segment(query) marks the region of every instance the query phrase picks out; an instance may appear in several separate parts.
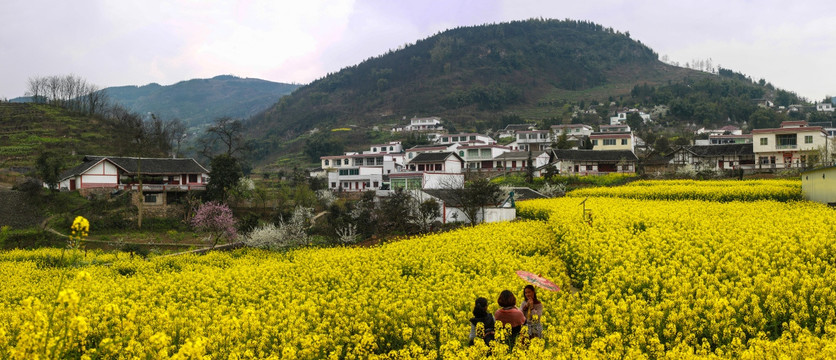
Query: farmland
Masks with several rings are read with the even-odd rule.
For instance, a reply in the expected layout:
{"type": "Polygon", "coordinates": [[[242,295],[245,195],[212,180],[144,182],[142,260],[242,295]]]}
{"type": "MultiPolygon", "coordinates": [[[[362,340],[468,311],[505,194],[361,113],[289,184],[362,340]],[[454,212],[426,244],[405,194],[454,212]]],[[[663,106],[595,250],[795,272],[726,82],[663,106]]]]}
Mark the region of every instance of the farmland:
{"type": "MultiPolygon", "coordinates": [[[[279,253],[248,249],[198,256],[131,258],[124,254],[49,249],[0,252],[0,273],[5,284],[0,291],[0,357],[5,358],[241,358],[482,358],[487,347],[466,347],[472,301],[480,295],[489,299],[489,311],[497,310],[495,300],[500,291],[507,288],[519,295],[524,284],[513,272],[521,269],[548,276],[565,290],[557,293],[538,292],[545,306],[543,340],[536,339],[526,348],[497,346],[492,353],[498,358],[620,357],[649,358],[727,357],[768,358],[784,355],[795,358],[832,358],[836,349],[836,274],[836,213],[826,206],[800,201],[776,201],[784,196],[748,198],[749,193],[770,193],[797,183],[766,182],[751,184],[735,183],[722,186],[746,201],[695,196],[716,183],[690,183],[691,194],[663,200],[569,193],[565,198],[518,202],[519,215],[530,220],[467,227],[451,232],[400,240],[376,247],[308,248],[279,253]]],[[[658,191],[683,184],[655,182],[658,191]]],[[[611,193],[629,193],[628,187],[613,187],[611,193]]]]}

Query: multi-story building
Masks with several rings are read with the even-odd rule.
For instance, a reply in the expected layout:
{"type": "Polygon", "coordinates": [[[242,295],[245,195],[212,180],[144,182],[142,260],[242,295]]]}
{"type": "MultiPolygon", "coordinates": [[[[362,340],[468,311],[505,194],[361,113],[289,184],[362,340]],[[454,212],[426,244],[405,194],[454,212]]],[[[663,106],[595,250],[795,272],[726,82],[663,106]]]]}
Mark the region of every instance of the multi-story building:
{"type": "Polygon", "coordinates": [[[628,114],[637,113],[641,118],[644,124],[651,121],[650,115],[640,111],[636,109],[630,109],[623,112],[618,112],[615,117],[610,117],[610,125],[621,125],[626,124],[628,114]]]}
{"type": "Polygon", "coordinates": [[[596,132],[589,136],[593,146],[593,150],[628,150],[635,153],[636,139],[631,132],[596,132]]]}
{"type": "Polygon", "coordinates": [[[810,163],[817,163],[821,161],[828,161],[830,157],[829,150],[829,139],[827,134],[821,126],[809,126],[806,121],[786,121],[781,123],[780,128],[752,129],[753,149],[757,162],[756,166],[760,168],[770,167],[774,168],[805,167],[810,163]]]}
{"type": "Polygon", "coordinates": [[[329,190],[355,191],[376,190],[382,188],[388,181],[388,175],[396,172],[402,169],[404,165],[404,153],[388,153],[390,146],[393,150],[402,145],[391,143],[384,147],[380,145],[374,145],[370,148],[378,150],[374,152],[354,153],[350,152],[342,155],[321,157],[321,168],[327,172],[329,190]]]}
{"type": "Polygon", "coordinates": [[[527,131],[518,131],[516,134],[516,150],[525,151],[545,151],[551,148],[552,139],[551,130],[529,130],[527,131]]]}
{"type": "Polygon", "coordinates": [[[574,137],[579,138],[583,136],[587,136],[591,135],[594,131],[593,127],[589,125],[581,124],[563,124],[559,125],[551,125],[552,135],[555,139],[559,136],[564,133],[569,137],[574,137]]]}
{"type": "Polygon", "coordinates": [[[457,154],[465,161],[465,167],[469,169],[492,169],[494,164],[494,158],[504,153],[511,151],[510,147],[493,144],[488,145],[465,145],[459,146],[456,150],[457,154]]]}
{"type": "Polygon", "coordinates": [[[463,144],[467,143],[470,144],[476,143],[485,144],[493,144],[497,142],[494,139],[488,136],[480,134],[474,133],[463,133],[459,134],[443,134],[438,136],[435,143],[442,144],[452,144],[456,143],[463,144]]]}

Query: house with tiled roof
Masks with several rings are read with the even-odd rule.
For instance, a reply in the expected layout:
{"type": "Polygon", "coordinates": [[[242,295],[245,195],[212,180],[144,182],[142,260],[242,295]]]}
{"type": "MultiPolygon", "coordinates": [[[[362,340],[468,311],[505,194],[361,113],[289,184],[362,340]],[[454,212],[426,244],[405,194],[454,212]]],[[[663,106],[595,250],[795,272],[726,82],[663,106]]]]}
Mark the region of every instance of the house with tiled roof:
{"type": "Polygon", "coordinates": [[[551,151],[550,161],[550,165],[556,168],[560,174],[577,175],[598,175],[612,173],[616,172],[621,173],[635,173],[638,159],[634,153],[630,150],[564,150],[556,149],[551,151]]]}
{"type": "Polygon", "coordinates": [[[699,170],[722,170],[735,169],[754,165],[755,161],[755,156],[753,150],[753,144],[749,143],[742,144],[697,145],[683,146],[677,149],[673,154],[673,158],[670,163],[678,166],[689,165],[699,170]]]}
{"type": "Polygon", "coordinates": [[[407,171],[428,172],[453,173],[461,173],[465,163],[463,159],[454,152],[428,152],[426,153],[421,153],[408,161],[407,166],[407,171]]]}
{"type": "Polygon", "coordinates": [[[192,158],[150,158],[95,156],[89,155],[82,158],[82,163],[63,172],[59,177],[59,188],[63,190],[87,192],[98,190],[139,190],[140,177],[142,181],[142,190],[146,204],[166,204],[167,198],[166,193],[183,193],[191,191],[204,191],[209,180],[209,171],[192,158]]]}

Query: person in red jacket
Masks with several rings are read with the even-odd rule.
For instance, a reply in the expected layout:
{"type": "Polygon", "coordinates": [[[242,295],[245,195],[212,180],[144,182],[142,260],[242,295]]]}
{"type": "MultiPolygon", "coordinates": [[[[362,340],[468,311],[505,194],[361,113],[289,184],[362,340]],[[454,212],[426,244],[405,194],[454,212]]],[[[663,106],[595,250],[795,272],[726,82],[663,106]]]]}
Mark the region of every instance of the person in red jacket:
{"type": "Polygon", "coordinates": [[[513,346],[521,330],[521,326],[525,323],[526,319],[524,315],[520,310],[516,308],[516,298],[510,290],[503,290],[500,294],[498,300],[498,305],[501,307],[494,314],[495,321],[500,322],[503,324],[509,324],[512,328],[512,332],[509,338],[509,345],[513,346]]]}

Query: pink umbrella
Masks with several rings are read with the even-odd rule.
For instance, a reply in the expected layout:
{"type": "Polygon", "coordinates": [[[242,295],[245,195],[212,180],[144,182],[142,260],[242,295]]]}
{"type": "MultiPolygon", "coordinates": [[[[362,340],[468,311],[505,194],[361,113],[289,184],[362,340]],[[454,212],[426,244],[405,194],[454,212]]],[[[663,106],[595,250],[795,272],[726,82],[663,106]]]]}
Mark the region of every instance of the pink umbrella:
{"type": "Polygon", "coordinates": [[[519,277],[531,284],[550,291],[560,291],[560,288],[555,283],[548,279],[537,274],[534,274],[530,272],[521,270],[517,270],[516,273],[519,277]]]}

